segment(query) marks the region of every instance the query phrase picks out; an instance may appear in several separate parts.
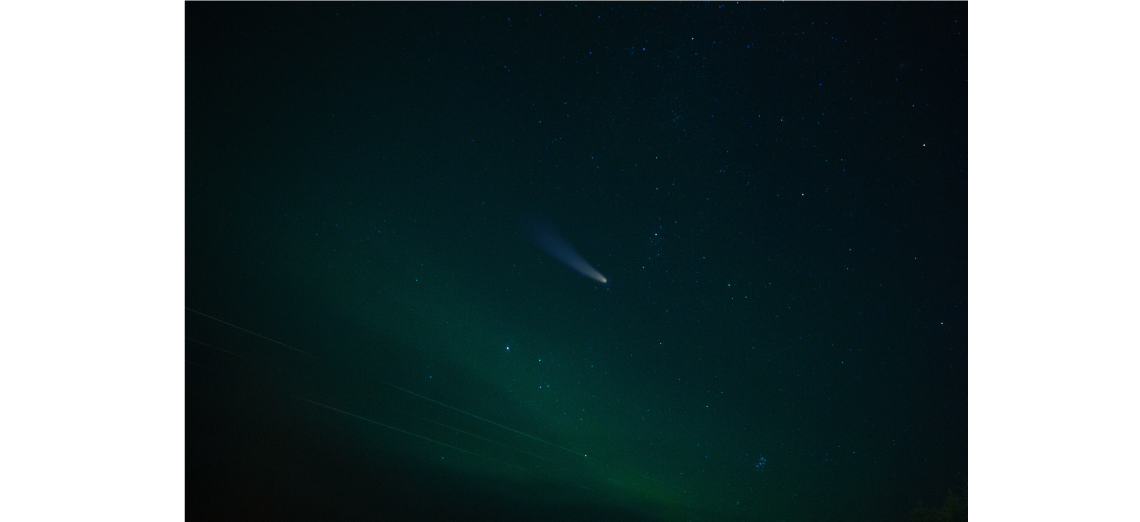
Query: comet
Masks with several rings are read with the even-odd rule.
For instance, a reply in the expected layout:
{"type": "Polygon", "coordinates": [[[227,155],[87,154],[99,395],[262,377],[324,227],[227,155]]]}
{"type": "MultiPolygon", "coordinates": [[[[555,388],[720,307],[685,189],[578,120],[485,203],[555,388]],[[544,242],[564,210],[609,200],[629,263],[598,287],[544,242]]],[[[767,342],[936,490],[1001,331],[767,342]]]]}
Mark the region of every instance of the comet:
{"type": "Polygon", "coordinates": [[[582,275],[604,284],[608,283],[607,278],[585,260],[558,232],[555,228],[546,221],[535,219],[528,225],[527,232],[530,239],[536,246],[554,258],[582,275]]]}

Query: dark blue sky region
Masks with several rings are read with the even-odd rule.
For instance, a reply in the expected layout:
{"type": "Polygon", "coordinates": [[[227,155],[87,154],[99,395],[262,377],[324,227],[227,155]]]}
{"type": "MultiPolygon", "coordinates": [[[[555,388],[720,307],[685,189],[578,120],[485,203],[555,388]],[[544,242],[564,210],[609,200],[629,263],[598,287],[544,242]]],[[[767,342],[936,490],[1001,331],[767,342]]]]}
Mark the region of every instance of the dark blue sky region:
{"type": "Polygon", "coordinates": [[[186,198],[187,516],[191,518],[456,519],[474,511],[499,520],[908,520],[916,503],[940,504],[948,490],[966,490],[966,4],[801,3],[413,3],[189,3],[186,8],[186,198]],[[605,282],[537,247],[525,224],[538,214],[605,282]]]}

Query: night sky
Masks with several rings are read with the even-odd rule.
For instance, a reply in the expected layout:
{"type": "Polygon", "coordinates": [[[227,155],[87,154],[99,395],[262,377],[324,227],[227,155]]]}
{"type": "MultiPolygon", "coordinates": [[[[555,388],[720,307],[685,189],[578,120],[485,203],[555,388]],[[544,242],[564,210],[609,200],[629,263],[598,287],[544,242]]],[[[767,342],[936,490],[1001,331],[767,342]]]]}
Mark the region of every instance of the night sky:
{"type": "Polygon", "coordinates": [[[967,7],[965,3],[690,4],[192,3],[186,4],[186,503],[189,520],[887,520],[908,521],[919,502],[934,506],[967,487],[967,7]],[[538,227],[556,232],[607,280],[604,284],[562,263],[527,231],[538,227]]]}

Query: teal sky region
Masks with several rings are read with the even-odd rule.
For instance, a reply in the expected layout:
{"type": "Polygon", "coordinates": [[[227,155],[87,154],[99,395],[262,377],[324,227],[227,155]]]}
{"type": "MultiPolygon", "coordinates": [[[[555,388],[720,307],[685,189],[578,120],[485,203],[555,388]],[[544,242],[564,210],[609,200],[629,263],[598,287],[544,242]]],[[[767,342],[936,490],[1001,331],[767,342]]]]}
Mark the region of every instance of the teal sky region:
{"type": "Polygon", "coordinates": [[[600,3],[189,3],[186,7],[186,505],[188,519],[595,520],[908,520],[914,507],[966,489],[966,4],[600,3]],[[552,256],[527,231],[537,218],[605,279],[604,283],[552,256]]]}

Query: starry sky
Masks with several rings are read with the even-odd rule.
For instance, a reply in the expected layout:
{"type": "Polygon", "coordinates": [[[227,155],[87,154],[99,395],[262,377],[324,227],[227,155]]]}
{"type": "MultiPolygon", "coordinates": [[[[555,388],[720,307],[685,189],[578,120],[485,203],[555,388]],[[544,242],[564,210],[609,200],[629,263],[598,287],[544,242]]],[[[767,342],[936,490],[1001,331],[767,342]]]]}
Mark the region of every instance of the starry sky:
{"type": "Polygon", "coordinates": [[[186,8],[186,497],[187,519],[455,519],[473,514],[503,520],[907,520],[918,502],[933,504],[967,486],[967,338],[966,3],[802,3],[381,3],[187,3],[186,8]],[[563,263],[531,232],[537,224],[605,277],[604,283],[563,263]]]}

